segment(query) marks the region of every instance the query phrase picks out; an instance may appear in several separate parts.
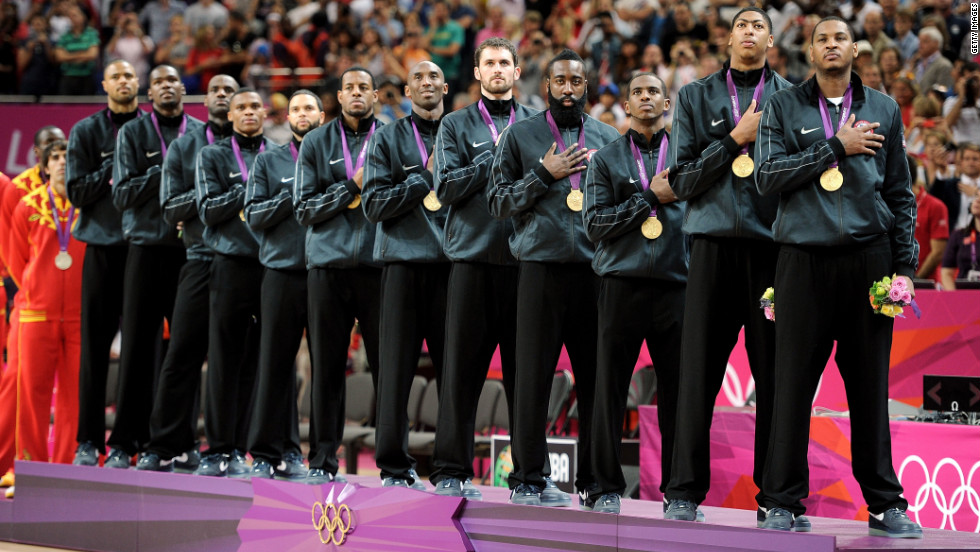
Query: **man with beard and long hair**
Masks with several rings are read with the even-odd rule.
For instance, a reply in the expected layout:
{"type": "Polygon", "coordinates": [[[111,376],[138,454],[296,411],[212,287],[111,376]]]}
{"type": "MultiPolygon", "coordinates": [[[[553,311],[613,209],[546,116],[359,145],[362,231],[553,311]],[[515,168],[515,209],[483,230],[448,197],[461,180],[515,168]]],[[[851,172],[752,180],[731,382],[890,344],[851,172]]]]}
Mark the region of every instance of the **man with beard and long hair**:
{"type": "Polygon", "coordinates": [[[594,481],[591,465],[591,429],[596,363],[598,277],[590,267],[595,248],[587,237],[581,214],[583,203],[581,180],[592,153],[621,136],[615,129],[583,113],[588,90],[584,62],[578,54],[566,49],[551,59],[546,70],[550,109],[509,126],[502,134],[494,155],[488,197],[492,216],[512,219],[516,229],[509,239],[510,250],[519,263],[517,299],[516,380],[511,428],[514,469],[508,480],[512,503],[553,506],[570,506],[571,498],[551,481],[546,432],[549,392],[563,343],[567,349],[575,375],[579,417],[579,443],[575,487],[584,494],[594,481]]]}
{"type": "Polygon", "coordinates": [[[383,124],[375,119],[374,108],[378,98],[373,76],[363,67],[352,67],[342,73],[337,98],[343,113],[337,120],[312,131],[304,138],[297,163],[293,199],[296,217],[307,229],[309,338],[312,366],[311,427],[308,482],[314,484],[344,480],[338,473],[337,451],[341,443],[345,421],[345,383],[350,333],[356,320],[365,345],[369,367],[376,386],[378,369],[381,267],[373,258],[376,226],[367,220],[360,204],[365,162],[370,137],[383,124]]]}
{"type": "Polygon", "coordinates": [[[170,144],[164,164],[159,191],[159,201],[164,220],[178,230],[186,250],[186,260],[179,274],[171,327],[170,340],[157,383],[150,420],[150,440],[146,451],[137,461],[137,470],[193,472],[199,466],[200,454],[195,445],[201,373],[208,349],[209,289],[208,284],[213,253],[203,240],[203,224],[197,213],[194,188],[195,166],[193,160],[200,148],[231,135],[232,125],[228,119],[229,99],[238,88],[237,82],[229,75],[217,75],[210,80],[204,102],[208,112],[208,122],[191,129],[170,144]]]}
{"type": "MultiPolygon", "coordinates": [[[[704,521],[698,506],[705,498],[710,486],[710,430],[714,403],[725,376],[729,356],[744,326],[745,345],[756,390],[756,413],[753,480],[760,488],[772,414],[774,331],[759,307],[759,298],[772,283],[777,253],[771,230],[776,204],[773,199],[760,197],[752,179],[755,164],[749,154],[760,116],[758,110],[775,91],[792,86],[767,66],[766,51],[773,43],[770,17],[757,7],[741,9],[734,17],[729,42],[731,57],[721,70],[683,87],[677,97],[667,165],[676,168],[668,178],[677,197],[688,202],[682,231],[691,235],[691,251],[683,323],[677,423],[670,479],[665,492],[666,519],[704,521]]],[[[756,498],[760,520],[764,513],[761,493],[756,498]]]]}
{"type": "Polygon", "coordinates": [[[248,438],[248,448],[253,458],[251,478],[276,478],[294,480],[305,478],[307,474],[300,447],[296,395],[295,358],[301,341],[308,328],[307,303],[307,276],[305,246],[306,228],[300,225],[293,215],[293,188],[299,149],[305,136],[323,123],[325,116],[320,98],[309,90],[301,89],[292,94],[287,107],[292,139],[288,144],[273,147],[257,156],[247,185],[244,214],[247,223],[259,239],[259,260],[265,268],[261,286],[260,317],[262,321],[259,345],[257,393],[248,438]]]}
{"type": "Polygon", "coordinates": [[[652,73],[640,73],[628,81],[626,111],[632,124],[627,134],[596,153],[586,173],[584,214],[586,233],[597,245],[592,267],[602,279],[598,304],[598,359],[592,441],[592,456],[596,483],[585,503],[596,512],[619,513],[626,482],[621,467],[620,444],[630,382],[642,344],[645,339],[656,371],[657,414],[662,437],[660,487],[662,493],[669,479],[676,418],[680,349],[688,261],[687,238],[680,229],[685,207],[670,190],[666,162],[669,139],[662,117],[671,104],[662,79],[652,73]]]}
{"type": "Polygon", "coordinates": [[[908,504],[893,467],[888,409],[888,378],[894,318],[877,314],[868,303],[868,286],[890,274],[906,286],[905,302],[915,296],[911,280],[918,262],[918,245],[915,239],[916,213],[900,109],[892,98],[866,87],[851,69],[858,52],[849,25],[838,17],[827,17],[813,28],[809,57],[817,72],[810,80],[773,96],[763,112],[754,153],[761,162],[756,178],[759,191],[779,199],[774,238],[780,246],[774,285],[779,308],[775,321],[776,353],[774,413],[762,491],[768,511],[762,528],[793,531],[807,508],[802,502],[808,495],[808,450],[811,402],[836,340],[836,362],[844,383],[850,409],[853,474],[868,505],[870,535],[897,538],[923,538],[922,528],[905,514],[908,504]]]}
{"type": "Polygon", "coordinates": [[[446,116],[437,135],[434,169],[437,198],[449,207],[443,248],[452,265],[448,287],[445,368],[433,457],[434,471],[431,478],[438,494],[479,499],[483,497],[472,483],[476,408],[494,350],[499,346],[508,411],[513,403],[515,363],[517,264],[508,247],[508,239],[513,232],[512,222],[491,218],[484,193],[498,136],[508,126],[538,112],[515,102],[513,95],[514,81],[520,78],[517,50],[509,40],[490,38],[481,43],[474,54],[474,75],[481,84],[481,99],[469,106],[446,116]]]}
{"type": "Polygon", "coordinates": [[[128,469],[132,456],[144,451],[150,438],[149,424],[157,369],[157,344],[162,336],[162,320],[171,322],[179,273],[186,258],[175,228],[163,219],[158,199],[163,165],[170,144],[189,130],[202,126],[202,122],[183,113],[184,88],[176,68],[162,64],[151,71],[148,96],[153,105],[151,114],[123,126],[120,130],[115,153],[112,192],[113,204],[121,211],[123,233],[130,245],[126,261],[120,365],[115,422],[107,443],[112,449],[105,461],[105,467],[128,469]]]}
{"type": "Polygon", "coordinates": [[[377,130],[371,141],[364,176],[363,207],[368,220],[377,224],[373,259],[383,264],[381,285],[380,362],[377,409],[376,460],[384,485],[426,489],[415,469],[415,461],[407,451],[408,414],[407,401],[424,339],[434,365],[437,383],[441,382],[445,331],[446,292],[450,266],[443,252],[442,238],[448,209],[441,205],[434,189],[433,148],[444,111],[442,100],[448,89],[441,68],[428,60],[416,64],[409,72],[405,93],[412,101],[412,114],[377,130]]]}
{"type": "Polygon", "coordinates": [[[260,299],[263,269],[258,259],[259,244],[244,215],[246,185],[257,155],[275,145],[263,136],[264,108],[261,96],[253,89],[242,87],[231,96],[228,118],[234,124],[231,137],[202,148],[197,156],[195,186],[198,211],[205,226],[203,237],[206,244],[214,251],[209,284],[210,305],[208,359],[205,410],[205,431],[209,447],[195,473],[209,476],[247,478],[251,472],[245,457],[256,375],[261,322],[260,299]]]}
{"type": "Polygon", "coordinates": [[[107,94],[108,107],[76,123],[69,135],[66,186],[68,198],[78,211],[78,220],[72,233],[75,238],[86,243],[85,259],[73,259],[72,262],[83,262],[82,291],[81,357],[79,372],[79,418],[76,453],[73,463],[77,465],[97,466],[101,455],[105,454],[105,411],[106,387],[111,344],[120,326],[125,282],[125,269],[128,246],[122,230],[121,215],[113,204],[111,190],[113,159],[118,131],[121,125],[145,114],[138,107],[139,84],[135,69],[126,61],[119,60],[108,64],[104,71],[103,87],[107,94]]]}

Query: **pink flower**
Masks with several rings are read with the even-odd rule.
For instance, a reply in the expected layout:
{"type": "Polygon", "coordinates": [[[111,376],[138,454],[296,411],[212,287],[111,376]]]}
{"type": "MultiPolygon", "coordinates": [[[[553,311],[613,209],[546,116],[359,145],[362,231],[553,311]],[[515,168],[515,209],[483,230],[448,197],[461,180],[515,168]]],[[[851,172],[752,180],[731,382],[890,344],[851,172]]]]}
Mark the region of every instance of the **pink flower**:
{"type": "Polygon", "coordinates": [[[911,304],[912,300],[911,292],[905,291],[902,297],[902,302],[906,304],[911,304]]]}
{"type": "Polygon", "coordinates": [[[901,277],[897,277],[892,280],[892,289],[899,289],[904,292],[908,289],[906,279],[901,277]]]}
{"type": "Polygon", "coordinates": [[[764,314],[767,320],[774,321],[774,308],[772,307],[768,307],[768,306],[763,308],[764,312],[764,314]]]}
{"type": "Polygon", "coordinates": [[[899,289],[897,285],[892,287],[889,291],[889,298],[894,302],[898,302],[902,300],[904,294],[909,293],[905,290],[899,289]]]}

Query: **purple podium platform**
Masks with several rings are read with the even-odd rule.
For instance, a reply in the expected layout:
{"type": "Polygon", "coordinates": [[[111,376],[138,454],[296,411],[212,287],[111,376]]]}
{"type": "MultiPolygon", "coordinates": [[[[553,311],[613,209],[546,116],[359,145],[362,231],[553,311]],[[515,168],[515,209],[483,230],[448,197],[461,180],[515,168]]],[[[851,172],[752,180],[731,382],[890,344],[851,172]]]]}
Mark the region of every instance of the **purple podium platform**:
{"type": "Polygon", "coordinates": [[[780,533],[755,529],[755,511],[704,507],[709,524],[663,521],[661,502],[624,500],[621,516],[604,515],[567,508],[558,509],[510,505],[506,489],[483,487],[484,502],[473,502],[405,489],[382,489],[377,477],[351,476],[348,484],[309,485],[265,480],[250,481],[22,462],[17,463],[17,498],[0,501],[0,540],[92,551],[338,551],[384,552],[421,551],[534,552],[557,551],[773,551],[820,552],[893,550],[980,551],[980,538],[972,533],[926,529],[924,540],[898,540],[868,537],[866,523],[813,517],[813,534],[780,533]]]}

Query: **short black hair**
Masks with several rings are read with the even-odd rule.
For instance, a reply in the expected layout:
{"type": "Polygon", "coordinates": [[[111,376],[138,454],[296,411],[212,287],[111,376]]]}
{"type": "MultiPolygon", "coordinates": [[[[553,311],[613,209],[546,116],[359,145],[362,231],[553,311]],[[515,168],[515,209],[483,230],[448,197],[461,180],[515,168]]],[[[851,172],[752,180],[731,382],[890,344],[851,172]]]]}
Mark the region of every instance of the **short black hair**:
{"type": "Polygon", "coordinates": [[[474,53],[474,67],[478,67],[480,63],[480,58],[484,50],[488,48],[505,49],[511,53],[515,67],[519,65],[517,50],[512,41],[499,37],[492,37],[485,40],[479,44],[474,53]]]}
{"type": "Polygon", "coordinates": [[[249,87],[242,87],[237,90],[230,96],[229,101],[229,106],[233,102],[236,97],[242,94],[249,93],[253,93],[261,95],[255,88],[249,87]]]}
{"type": "Polygon", "coordinates": [[[59,131],[63,133],[60,128],[54,125],[46,125],[37,130],[34,136],[34,147],[40,147],[42,143],[42,138],[45,134],[55,130],[59,131]]]}
{"type": "Polygon", "coordinates": [[[632,82],[636,79],[640,77],[649,76],[656,78],[660,83],[662,92],[665,97],[669,96],[668,95],[668,91],[666,88],[666,84],[660,76],[653,72],[645,71],[634,73],[627,83],[626,91],[628,96],[631,92],[632,82]]]}
{"type": "Polygon", "coordinates": [[[324,110],[321,98],[315,93],[308,89],[299,89],[290,95],[289,102],[287,103],[291,103],[291,100],[297,96],[302,95],[308,95],[314,98],[317,106],[320,111],[324,110]]]}
{"type": "Polygon", "coordinates": [[[377,89],[377,87],[374,76],[369,70],[361,66],[352,66],[341,73],[339,80],[341,86],[345,75],[352,72],[362,72],[368,75],[370,79],[372,89],[377,89]]]}
{"type": "Polygon", "coordinates": [[[42,149],[40,155],[40,167],[46,171],[46,166],[52,152],[56,150],[63,151],[67,151],[68,145],[67,141],[59,139],[51,142],[42,149]]]}
{"type": "Polygon", "coordinates": [[[855,37],[855,33],[851,26],[847,21],[840,17],[836,16],[828,16],[823,18],[813,27],[813,31],[811,35],[811,46],[813,42],[816,35],[816,30],[819,26],[825,22],[832,21],[838,21],[844,24],[846,28],[849,35],[851,41],[853,42],[855,37]]]}
{"type": "Polygon", "coordinates": [[[767,12],[762,9],[758,7],[752,6],[751,6],[740,9],[732,19],[732,27],[734,27],[735,23],[742,14],[746,12],[755,12],[761,14],[766,23],[770,36],[773,31],[773,26],[772,21],[770,17],[767,12]]]}
{"type": "Polygon", "coordinates": [[[545,74],[549,79],[554,64],[559,61],[576,61],[582,64],[584,69],[584,60],[580,55],[571,49],[565,48],[551,59],[548,63],[545,74]]]}

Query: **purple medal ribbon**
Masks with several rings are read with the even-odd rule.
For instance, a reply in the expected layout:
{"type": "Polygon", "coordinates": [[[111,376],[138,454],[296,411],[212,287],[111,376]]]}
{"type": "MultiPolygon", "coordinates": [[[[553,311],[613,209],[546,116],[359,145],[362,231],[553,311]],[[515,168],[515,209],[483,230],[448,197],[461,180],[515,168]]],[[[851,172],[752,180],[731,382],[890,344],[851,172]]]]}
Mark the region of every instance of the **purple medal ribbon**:
{"type": "Polygon", "coordinates": [[[214,139],[215,139],[213,130],[212,129],[209,124],[206,124],[206,133],[205,131],[207,141],[209,145],[214,143],[214,139]]]}
{"type": "MultiPolygon", "coordinates": [[[[113,131],[114,139],[118,134],[118,128],[113,121],[111,116],[112,114],[111,110],[107,109],[106,114],[111,126],[113,127],[113,131]]],[[[136,118],[138,118],[142,116],[144,112],[138,108],[135,113],[137,113],[136,118]]]]}
{"type": "MultiPolygon", "coordinates": [[[[742,113],[740,107],[737,93],[733,79],[731,75],[731,68],[726,72],[726,81],[732,105],[732,112],[735,125],[737,126],[742,117],[742,113]]],[[[755,100],[758,108],[763,92],[766,75],[765,69],[763,68],[761,77],[757,85],[753,94],[753,100],[755,100]]],[[[748,154],[748,145],[744,145],[740,154],[748,154]]]]}
{"type": "Polygon", "coordinates": [[[290,140],[289,146],[292,157],[295,163],[298,159],[298,150],[294,142],[290,140]]]}
{"type": "MultiPolygon", "coordinates": [[[[165,158],[167,151],[167,146],[161,131],[158,119],[155,111],[151,113],[151,119],[155,130],[159,138],[161,147],[161,158],[165,158]]],[[[177,138],[179,138],[185,134],[187,123],[187,115],[183,114],[181,125],[179,126],[177,138]]]]}
{"type": "MultiPolygon", "coordinates": [[[[364,139],[363,143],[357,158],[356,164],[352,165],[352,161],[344,128],[341,118],[337,118],[342,144],[346,174],[348,179],[353,179],[356,173],[365,163],[368,143],[374,132],[376,127],[376,122],[373,123],[364,139]]],[[[412,123],[415,135],[423,160],[423,164],[427,164],[428,157],[425,153],[425,148],[413,119],[412,123]]]]}
{"type": "MultiPolygon", "coordinates": [[[[482,118],[490,131],[493,142],[496,144],[499,134],[492,119],[488,110],[481,99],[478,103],[478,108],[482,118]]],[[[512,105],[509,119],[507,125],[508,126],[512,125],[515,121],[516,113],[514,108],[512,105]]]]}
{"type": "MultiPolygon", "coordinates": [[[[240,147],[237,142],[234,136],[232,136],[231,141],[233,151],[238,165],[240,169],[243,183],[248,182],[248,169],[243,159],[240,147]]],[[[264,151],[265,147],[264,139],[258,151],[260,153],[264,151]]]]}
{"type": "Polygon", "coordinates": [[[66,224],[63,228],[60,220],[62,214],[57,207],[54,196],[49,185],[47,190],[51,205],[60,252],[67,252],[70,238],[70,231],[75,215],[75,208],[73,205],[68,211],[66,224]]]}
{"type": "MultiPolygon", "coordinates": [[[[546,113],[546,119],[552,134],[558,146],[562,152],[567,149],[556,123],[549,109],[546,113]]],[[[572,190],[579,190],[579,185],[581,178],[581,172],[577,172],[568,176],[572,190]]],[[[578,141],[579,148],[585,148],[585,143],[584,117],[583,118],[578,141]]],[[[577,166],[580,166],[584,163],[580,162],[577,166]]]]}
{"type": "Polygon", "coordinates": [[[975,228],[971,232],[972,239],[971,240],[971,266],[973,269],[977,269],[978,258],[977,249],[977,232],[975,228]]]}
{"type": "MultiPolygon", "coordinates": [[[[852,86],[849,84],[844,96],[842,104],[842,109],[836,130],[830,117],[826,98],[821,91],[819,94],[819,107],[825,133],[825,137],[829,139],[834,137],[836,133],[846,122],[850,113],[852,102],[852,86]]],[[[835,168],[839,165],[836,160],[830,167],[835,168]]]]}
{"type": "MultiPolygon", "coordinates": [[[[635,144],[631,135],[630,140],[630,145],[634,160],[637,166],[641,185],[643,190],[648,189],[650,181],[647,176],[641,152],[635,144]]],[[[658,157],[655,175],[660,174],[664,169],[668,144],[667,132],[664,132],[658,152],[658,157]]],[[[657,216],[657,208],[655,205],[651,210],[649,217],[654,218],[657,216]]]]}

